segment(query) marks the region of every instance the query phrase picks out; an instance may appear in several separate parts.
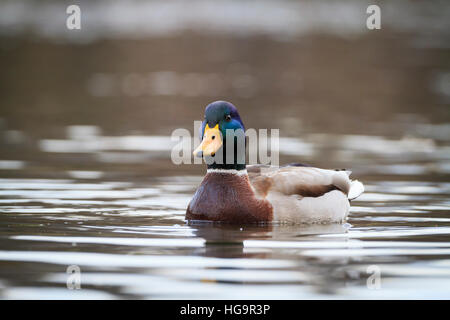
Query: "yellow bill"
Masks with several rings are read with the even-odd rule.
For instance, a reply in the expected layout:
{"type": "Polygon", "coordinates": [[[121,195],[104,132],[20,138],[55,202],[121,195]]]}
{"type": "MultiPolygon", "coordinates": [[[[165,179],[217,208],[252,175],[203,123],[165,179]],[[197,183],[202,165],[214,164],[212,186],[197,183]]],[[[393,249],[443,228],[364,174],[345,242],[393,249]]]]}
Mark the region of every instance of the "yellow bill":
{"type": "Polygon", "coordinates": [[[193,152],[194,156],[199,156],[199,154],[203,154],[203,156],[213,156],[222,145],[221,135],[218,123],[214,128],[210,128],[208,124],[206,124],[205,130],[203,135],[203,139],[200,145],[193,152]]]}

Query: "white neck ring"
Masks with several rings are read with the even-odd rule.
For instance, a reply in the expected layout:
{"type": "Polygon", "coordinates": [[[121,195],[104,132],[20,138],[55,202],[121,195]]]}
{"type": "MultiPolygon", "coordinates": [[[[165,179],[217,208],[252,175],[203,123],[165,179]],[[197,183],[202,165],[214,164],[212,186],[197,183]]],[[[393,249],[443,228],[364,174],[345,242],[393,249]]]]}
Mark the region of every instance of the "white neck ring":
{"type": "Polygon", "coordinates": [[[207,173],[215,173],[228,174],[239,175],[237,176],[247,175],[247,170],[245,169],[241,170],[231,169],[207,169],[207,173]]]}

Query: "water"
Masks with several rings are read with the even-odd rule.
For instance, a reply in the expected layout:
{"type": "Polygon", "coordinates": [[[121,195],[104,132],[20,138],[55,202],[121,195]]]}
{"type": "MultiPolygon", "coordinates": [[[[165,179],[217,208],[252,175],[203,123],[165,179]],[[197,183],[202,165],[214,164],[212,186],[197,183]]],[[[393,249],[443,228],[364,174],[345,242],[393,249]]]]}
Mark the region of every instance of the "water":
{"type": "MultiPolygon", "coordinates": [[[[385,158],[392,156],[390,152],[378,154],[378,150],[353,150],[349,148],[339,148],[340,152],[354,159],[355,175],[366,184],[366,192],[352,204],[351,213],[347,224],[300,226],[284,225],[240,226],[205,224],[188,225],[184,220],[185,209],[202,175],[146,176],[130,179],[114,179],[113,174],[103,171],[60,171],[60,178],[0,178],[1,232],[0,268],[1,280],[1,297],[5,299],[24,298],[106,298],[186,298],[190,299],[231,298],[256,298],[292,299],[297,298],[450,298],[450,181],[424,181],[435,171],[440,177],[448,175],[448,167],[439,164],[449,159],[438,155],[444,147],[435,148],[431,161],[423,165],[416,161],[399,169],[396,158],[380,167],[363,165],[355,154],[376,154],[385,158]],[[81,267],[81,290],[67,290],[67,269],[71,264],[81,267]],[[377,266],[381,276],[381,289],[368,289],[367,280],[373,273],[369,266],[377,266]]],[[[393,153],[399,152],[404,143],[397,141],[393,153]]],[[[350,137],[335,138],[345,146],[350,137]]],[[[408,153],[403,149],[402,158],[408,153]]]]}
{"type": "MultiPolygon", "coordinates": [[[[218,18],[211,22],[206,12],[221,12],[198,0],[199,20],[195,23],[178,2],[168,8],[157,2],[152,3],[164,17],[180,16],[184,19],[174,27],[161,21],[138,30],[137,26],[148,20],[144,14],[132,22],[110,19],[115,10],[99,5],[87,12],[88,21],[98,21],[99,26],[85,25],[92,32],[74,36],[56,28],[59,20],[51,18],[57,8],[50,4],[36,7],[36,19],[27,16],[33,33],[0,13],[1,108],[0,117],[0,299],[156,299],[297,299],[301,298],[344,299],[450,299],[450,144],[449,81],[450,67],[446,13],[450,6],[438,1],[431,5],[397,2],[395,10],[386,12],[386,28],[375,34],[359,28],[359,2],[344,1],[336,17],[349,20],[345,25],[327,19],[328,5],[311,4],[288,26],[281,23],[295,11],[289,1],[279,6],[277,18],[270,24],[262,23],[249,3],[242,12],[249,18],[243,22],[235,16],[236,2],[224,3],[225,17],[236,19],[229,29],[218,18]],[[201,120],[204,107],[215,99],[228,99],[237,105],[247,128],[280,128],[280,164],[301,161],[325,168],[347,168],[366,186],[366,192],[354,202],[346,225],[251,225],[189,224],[184,221],[185,210],[206,169],[197,165],[174,165],[170,160],[171,132],[178,127],[193,131],[193,120],[201,120]],[[68,267],[75,265],[81,269],[81,290],[67,290],[68,267]],[[304,12],[313,12],[319,19],[304,20],[304,12]],[[397,11],[404,15],[402,19],[392,19],[397,11]]],[[[117,8],[130,7],[127,17],[134,17],[143,7],[122,1],[117,8]]],[[[20,12],[20,6],[7,2],[1,12],[20,12]]]]}

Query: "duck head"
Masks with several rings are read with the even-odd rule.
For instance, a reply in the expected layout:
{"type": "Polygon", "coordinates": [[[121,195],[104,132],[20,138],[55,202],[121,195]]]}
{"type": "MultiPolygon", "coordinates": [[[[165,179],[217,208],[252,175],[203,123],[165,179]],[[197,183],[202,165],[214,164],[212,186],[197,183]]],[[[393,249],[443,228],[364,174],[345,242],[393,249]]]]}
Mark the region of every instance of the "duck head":
{"type": "Polygon", "coordinates": [[[217,101],[208,105],[205,110],[205,116],[200,129],[200,136],[202,140],[200,145],[193,152],[194,156],[204,157],[209,169],[230,169],[241,170],[245,169],[245,128],[236,107],[231,103],[224,101],[217,101]],[[227,143],[227,139],[233,139],[233,150],[229,147],[227,153],[227,147],[232,145],[227,143]],[[239,140],[240,136],[243,140],[239,140]]]}

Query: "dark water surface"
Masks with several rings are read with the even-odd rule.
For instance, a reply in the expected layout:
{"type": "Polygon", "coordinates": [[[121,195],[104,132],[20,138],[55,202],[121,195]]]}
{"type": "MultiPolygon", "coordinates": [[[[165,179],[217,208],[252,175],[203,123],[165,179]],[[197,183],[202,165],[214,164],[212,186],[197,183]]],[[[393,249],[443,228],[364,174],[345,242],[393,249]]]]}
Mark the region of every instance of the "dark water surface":
{"type": "MultiPolygon", "coordinates": [[[[257,299],[340,298],[349,299],[450,298],[450,44],[446,16],[450,7],[441,1],[429,5],[398,1],[403,20],[388,12],[383,30],[372,34],[342,12],[359,12],[357,2],[343,1],[348,11],[334,11],[346,24],[299,20],[307,24],[291,24],[287,31],[283,22],[293,2],[287,1],[277,14],[280,19],[267,24],[251,16],[252,6],[246,9],[249,26],[237,19],[230,29],[200,16],[215,28],[204,31],[200,22],[180,31],[162,23],[157,34],[134,27],[125,28],[119,23],[114,29],[95,14],[111,11],[95,6],[86,26],[87,40],[82,33],[74,37],[44,24],[53,19],[31,19],[40,26],[17,30],[2,3],[0,55],[0,299],[73,299],[120,298],[207,299],[250,298],[257,299]],[[184,221],[185,209],[206,169],[198,165],[173,165],[170,158],[172,130],[180,127],[193,131],[193,121],[202,119],[203,109],[211,100],[228,99],[238,107],[247,128],[280,128],[280,163],[300,161],[327,168],[348,168],[366,187],[366,192],[352,204],[350,216],[345,225],[292,226],[288,225],[242,226],[204,224],[191,226],[184,221]],[[71,264],[81,268],[81,290],[67,290],[67,269],[71,264]],[[379,289],[370,286],[374,269],[382,277],[379,289]]],[[[177,2],[166,10],[190,22],[177,2]]],[[[37,18],[53,13],[51,6],[36,9],[37,18]]],[[[235,17],[233,3],[223,13],[235,17]]],[[[128,14],[136,17],[139,10],[130,5],[128,14]]],[[[327,12],[310,3],[310,12],[327,12]]]]}

